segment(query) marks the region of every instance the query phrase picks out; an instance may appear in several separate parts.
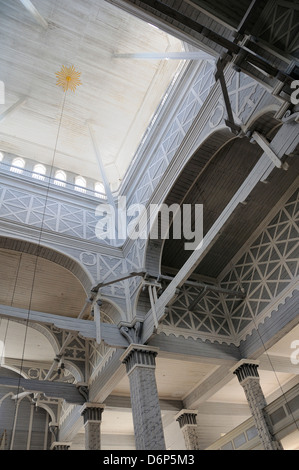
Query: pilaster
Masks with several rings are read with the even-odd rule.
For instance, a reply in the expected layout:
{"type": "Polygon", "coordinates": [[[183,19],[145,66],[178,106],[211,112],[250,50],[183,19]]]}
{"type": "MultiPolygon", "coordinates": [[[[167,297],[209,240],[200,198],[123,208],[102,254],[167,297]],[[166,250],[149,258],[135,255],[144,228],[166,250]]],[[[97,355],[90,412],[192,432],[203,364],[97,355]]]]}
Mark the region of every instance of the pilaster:
{"type": "Polygon", "coordinates": [[[136,450],[165,450],[165,444],[159,400],[155,375],[155,368],[156,366],[155,359],[158,353],[158,349],[138,344],[131,344],[126,351],[120,360],[125,364],[130,383],[131,399],[135,436],[136,450]]]}
{"type": "Polygon", "coordinates": [[[244,390],[259,436],[265,450],[283,450],[281,443],[277,441],[271,430],[271,425],[264,411],[267,404],[264,394],[260,385],[260,378],[258,372],[258,363],[253,361],[249,362],[241,361],[236,367],[233,372],[237,377],[244,390]]]}
{"type": "Polygon", "coordinates": [[[87,403],[83,406],[81,414],[84,420],[85,438],[85,450],[101,450],[101,430],[102,414],[104,410],[105,405],[93,403],[87,403]]]}
{"type": "Polygon", "coordinates": [[[194,410],[187,410],[183,409],[176,417],[176,421],[178,422],[183,433],[184,438],[187,451],[188,450],[200,450],[200,446],[198,433],[197,426],[197,416],[198,412],[194,410]]]}

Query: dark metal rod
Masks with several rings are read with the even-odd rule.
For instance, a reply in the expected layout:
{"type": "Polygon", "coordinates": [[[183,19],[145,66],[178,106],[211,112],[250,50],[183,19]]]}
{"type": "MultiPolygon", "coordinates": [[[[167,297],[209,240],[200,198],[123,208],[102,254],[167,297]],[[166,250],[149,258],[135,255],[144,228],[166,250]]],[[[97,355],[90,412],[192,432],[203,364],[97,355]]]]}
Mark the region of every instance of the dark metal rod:
{"type": "Polygon", "coordinates": [[[256,6],[260,1],[261,0],[252,0],[252,1],[246,12],[237,29],[239,34],[243,34],[245,32],[246,26],[250,18],[250,17],[254,10],[256,6]]]}

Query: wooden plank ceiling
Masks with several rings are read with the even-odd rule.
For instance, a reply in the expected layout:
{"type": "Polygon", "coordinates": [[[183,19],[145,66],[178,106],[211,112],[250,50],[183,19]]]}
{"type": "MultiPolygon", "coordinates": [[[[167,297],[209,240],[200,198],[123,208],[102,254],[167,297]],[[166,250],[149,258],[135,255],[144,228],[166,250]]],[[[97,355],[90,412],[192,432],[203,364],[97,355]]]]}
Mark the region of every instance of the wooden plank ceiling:
{"type": "Polygon", "coordinates": [[[60,266],[48,260],[25,253],[21,253],[9,250],[0,249],[0,304],[30,310],[72,317],[77,317],[85,303],[86,295],[82,286],[72,273],[60,266]]]}
{"type": "MultiPolygon", "coordinates": [[[[251,145],[248,140],[236,139],[229,142],[213,157],[214,153],[204,150],[204,155],[201,154],[201,149],[197,152],[182,173],[176,185],[170,193],[170,198],[173,191],[176,192],[176,186],[183,189],[185,193],[183,203],[192,205],[199,204],[203,204],[203,211],[204,215],[203,224],[203,229],[204,235],[207,233],[255,165],[262,152],[258,146],[251,145]],[[193,185],[186,185],[185,178],[185,172],[189,175],[193,174],[193,185]],[[202,161],[202,157],[207,163],[201,172],[197,173],[198,161],[202,161]],[[186,195],[186,189],[191,187],[190,191],[186,195]]],[[[163,254],[162,265],[179,269],[186,261],[190,255],[190,251],[185,251],[184,246],[185,240],[174,240],[170,239],[165,242],[163,254]]],[[[214,136],[210,139],[214,142],[214,136]]],[[[177,199],[177,204],[181,201],[177,199]]],[[[207,273],[201,273],[207,275],[207,273]]]]}
{"type": "Polygon", "coordinates": [[[112,189],[117,189],[140,142],[168,86],[177,70],[180,61],[116,59],[113,53],[178,52],[184,50],[181,42],[147,23],[134,17],[103,0],[64,0],[58,1],[40,0],[34,4],[48,24],[47,30],[41,27],[19,1],[0,0],[0,78],[6,85],[6,104],[0,106],[0,113],[9,108],[23,95],[28,97],[27,102],[0,124],[0,150],[16,154],[96,180],[101,180],[96,157],[90,139],[86,121],[92,120],[97,142],[112,189]],[[56,86],[56,74],[63,66],[73,65],[80,72],[82,84],[75,93],[69,91],[63,108],[64,92],[56,86]],[[61,116],[62,120],[57,147],[56,142],[61,116]]]}
{"type": "MultiPolygon", "coordinates": [[[[220,215],[237,190],[246,178],[262,153],[258,145],[251,145],[247,139],[237,139],[227,143],[213,158],[208,159],[209,146],[205,149],[202,156],[200,149],[183,171],[168,197],[169,201],[188,204],[203,204],[203,231],[205,235],[220,215]],[[202,171],[198,172],[200,161],[204,161],[206,165],[202,171]],[[186,188],[192,188],[187,193],[186,188]]],[[[297,158],[288,158],[289,170],[285,171],[275,169],[267,184],[260,183],[252,193],[245,205],[240,205],[222,230],[219,238],[196,269],[195,273],[212,278],[217,278],[223,270],[242,247],[263,221],[270,211],[279,201],[294,182],[299,172],[299,163],[297,158]]],[[[165,242],[162,259],[163,273],[167,273],[167,268],[172,268],[168,272],[179,270],[190,256],[191,252],[184,249],[185,240],[175,240],[171,239],[165,242]]],[[[272,121],[272,130],[268,118],[266,122],[268,135],[274,134],[272,121]]],[[[255,129],[262,131],[263,123],[256,124],[255,129]]]]}

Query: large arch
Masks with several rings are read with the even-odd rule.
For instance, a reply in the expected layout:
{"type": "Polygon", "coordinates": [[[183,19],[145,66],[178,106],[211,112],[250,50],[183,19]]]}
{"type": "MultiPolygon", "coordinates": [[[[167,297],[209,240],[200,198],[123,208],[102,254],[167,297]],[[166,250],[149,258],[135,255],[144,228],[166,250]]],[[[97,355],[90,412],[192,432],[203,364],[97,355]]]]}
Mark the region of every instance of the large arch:
{"type": "Polygon", "coordinates": [[[102,315],[102,321],[105,322],[109,323],[118,324],[123,321],[127,321],[126,320],[125,312],[118,306],[118,304],[109,298],[105,297],[105,295],[100,294],[99,297],[101,299],[102,303],[101,309],[102,315]]]}
{"type": "MultiPolygon", "coordinates": [[[[56,315],[65,315],[78,317],[90,291],[91,282],[88,274],[78,262],[61,252],[26,241],[5,237],[0,237],[0,255],[7,258],[7,266],[1,270],[2,284],[11,287],[12,295],[3,292],[6,288],[2,287],[0,304],[3,304],[4,314],[6,307],[28,312],[28,320],[26,321],[2,317],[2,322],[6,322],[10,325],[11,332],[8,336],[6,328],[3,323],[1,324],[2,332],[6,339],[6,351],[10,350],[17,353],[17,358],[22,359],[24,353],[24,359],[30,361],[33,356],[33,347],[37,357],[40,357],[35,344],[39,343],[42,354],[40,360],[50,364],[60,352],[63,343],[55,329],[43,324],[30,321],[30,311],[38,311],[56,315]],[[21,348],[24,352],[18,350],[18,344],[18,340],[21,348]],[[54,279],[59,272],[60,279],[54,279]],[[55,292],[55,286],[61,289],[55,292]],[[19,269],[14,270],[15,264],[19,269]],[[9,271],[9,264],[13,266],[9,271]],[[60,285],[61,280],[66,282],[60,285]],[[5,276],[6,272],[11,274],[5,276]]],[[[82,372],[73,362],[66,361],[65,369],[69,371],[77,382],[85,381],[82,372]]],[[[21,366],[9,362],[3,366],[25,378],[29,378],[21,366]]],[[[10,352],[8,357],[16,357],[10,352]]]]}
{"type": "Polygon", "coordinates": [[[28,241],[10,237],[0,236],[0,248],[25,253],[30,254],[53,262],[63,267],[69,271],[79,280],[88,296],[93,283],[93,280],[90,274],[83,265],[69,255],[45,245],[42,245],[28,241]]]}
{"type": "MultiPolygon", "coordinates": [[[[237,139],[226,126],[222,125],[212,131],[202,141],[195,152],[190,155],[180,173],[176,179],[165,199],[163,203],[169,206],[173,204],[183,205],[186,195],[186,186],[190,191],[194,185],[197,177],[205,172],[209,165],[225,145],[237,139]]],[[[162,256],[166,240],[161,238],[153,239],[150,234],[147,241],[144,257],[144,268],[149,277],[158,279],[162,273],[161,269],[162,263],[162,256]]],[[[145,315],[151,307],[151,305],[148,291],[141,284],[136,294],[133,311],[139,315],[145,315]]],[[[154,223],[159,225],[159,215],[154,223]]]]}
{"type": "MultiPolygon", "coordinates": [[[[42,334],[44,338],[50,345],[53,350],[52,360],[54,360],[60,351],[60,346],[57,338],[51,330],[46,326],[39,323],[32,322],[28,322],[28,325],[25,325],[23,321],[15,320],[10,320],[10,322],[21,324],[24,328],[32,329],[37,331],[42,334]]],[[[77,365],[72,362],[67,358],[64,362],[65,369],[69,371],[74,378],[76,382],[84,382],[84,378],[82,372],[77,365]]],[[[26,379],[30,379],[30,377],[22,368],[22,366],[18,367],[4,363],[0,366],[17,373],[21,376],[26,379]]]]}
{"type": "MultiPolygon", "coordinates": [[[[203,175],[210,171],[215,159],[220,158],[227,148],[232,147],[231,151],[233,154],[234,148],[240,146],[243,141],[245,147],[252,149],[252,153],[256,153],[258,159],[263,151],[256,145],[252,145],[250,141],[247,137],[240,138],[233,135],[227,127],[220,126],[209,134],[194,153],[190,157],[175,182],[164,201],[169,206],[176,203],[181,205],[185,203],[194,203],[194,199],[189,197],[203,175]],[[189,189],[186,193],[186,187],[189,189]]],[[[258,112],[250,121],[246,127],[246,131],[250,132],[248,136],[255,131],[259,132],[266,136],[270,142],[278,131],[282,123],[275,118],[275,114],[277,110],[277,106],[271,105],[258,112]]],[[[159,277],[162,273],[162,260],[163,252],[169,241],[161,238],[153,240],[149,235],[145,252],[144,264],[146,272],[155,277],[159,277]]],[[[247,176],[245,171],[244,176],[247,176]]]]}
{"type": "MultiPolygon", "coordinates": [[[[221,126],[212,131],[202,142],[194,153],[190,155],[184,167],[180,173],[165,199],[164,203],[170,206],[176,203],[183,204],[186,196],[186,187],[189,187],[189,192],[195,183],[196,177],[204,172],[209,164],[221,149],[229,142],[237,139],[226,126],[221,126]]],[[[165,240],[161,239],[152,239],[149,235],[145,252],[145,259],[144,264],[146,272],[155,277],[161,275],[161,261],[162,253],[164,248],[165,240]]]]}

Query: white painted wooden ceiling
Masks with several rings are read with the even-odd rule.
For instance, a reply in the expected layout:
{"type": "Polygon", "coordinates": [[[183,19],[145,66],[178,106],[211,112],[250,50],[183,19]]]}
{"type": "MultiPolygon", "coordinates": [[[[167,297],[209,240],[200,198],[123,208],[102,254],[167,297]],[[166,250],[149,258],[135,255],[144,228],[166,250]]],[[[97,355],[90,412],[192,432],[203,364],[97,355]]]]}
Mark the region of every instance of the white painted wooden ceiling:
{"type": "Polygon", "coordinates": [[[27,102],[3,121],[0,128],[0,149],[100,181],[101,177],[86,123],[89,119],[93,124],[99,150],[113,191],[118,187],[153,116],[170,83],[178,70],[179,60],[137,60],[112,57],[114,53],[179,52],[184,49],[181,42],[156,28],[128,14],[103,0],[36,0],[32,2],[40,14],[48,23],[47,30],[41,26],[19,0],[0,0],[0,78],[6,85],[6,104],[0,106],[0,114],[4,112],[22,96],[28,96],[27,102]],[[65,92],[56,85],[56,74],[63,66],[73,65],[81,74],[82,85],[74,92],[68,90],[64,107],[65,92]]]}
{"type": "MultiPolygon", "coordinates": [[[[218,366],[196,362],[192,362],[170,359],[162,358],[158,356],[156,362],[156,375],[159,398],[176,399],[182,399],[189,394],[192,389],[197,386],[211,374],[217,370],[218,366]]],[[[118,384],[113,391],[113,395],[124,396],[129,396],[130,388],[128,377],[126,375],[118,384]]]]}
{"type": "Polygon", "coordinates": [[[8,250],[0,250],[0,304],[22,309],[43,312],[58,315],[77,317],[84,306],[86,295],[84,290],[81,284],[71,272],[55,263],[42,258],[25,253],[21,253],[8,250]]]}
{"type": "MultiPolygon", "coordinates": [[[[30,311],[38,311],[58,315],[77,317],[84,306],[86,295],[82,285],[70,271],[48,260],[28,254],[2,249],[0,253],[0,314],[2,305],[24,309],[30,321],[30,311]]],[[[0,316],[0,363],[2,357],[30,360],[51,362],[55,356],[53,348],[45,337],[38,331],[23,324],[19,324],[13,321],[8,321],[0,316]]]]}

